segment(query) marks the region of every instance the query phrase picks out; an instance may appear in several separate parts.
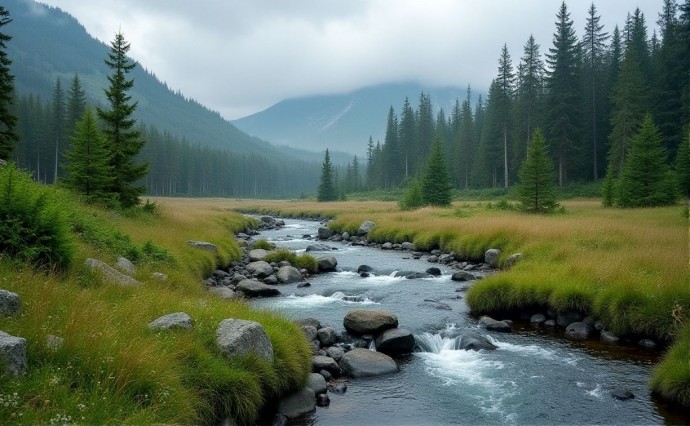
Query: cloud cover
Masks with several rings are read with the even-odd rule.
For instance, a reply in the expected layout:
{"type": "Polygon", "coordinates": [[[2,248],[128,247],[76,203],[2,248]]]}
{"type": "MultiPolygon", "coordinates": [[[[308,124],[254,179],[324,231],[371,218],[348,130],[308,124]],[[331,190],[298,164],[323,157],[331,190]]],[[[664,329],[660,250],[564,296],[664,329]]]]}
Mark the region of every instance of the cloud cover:
{"type": "MultiPolygon", "coordinates": [[[[559,2],[546,0],[507,1],[503,0],[368,0],[195,0],[41,0],[75,16],[93,36],[108,43],[119,29],[131,44],[131,56],[173,88],[233,120],[261,110],[285,98],[344,92],[370,85],[388,82],[417,81],[429,85],[470,86],[484,92],[495,75],[500,48],[507,43],[514,65],[518,65],[524,43],[533,33],[543,55],[551,45],[559,2]]],[[[603,1],[597,7],[606,31],[611,33],[616,23],[622,28],[627,13],[639,7],[645,15],[650,37],[662,4],[661,0],[603,1]]],[[[590,0],[571,0],[566,2],[579,36],[583,31],[590,0]]]]}

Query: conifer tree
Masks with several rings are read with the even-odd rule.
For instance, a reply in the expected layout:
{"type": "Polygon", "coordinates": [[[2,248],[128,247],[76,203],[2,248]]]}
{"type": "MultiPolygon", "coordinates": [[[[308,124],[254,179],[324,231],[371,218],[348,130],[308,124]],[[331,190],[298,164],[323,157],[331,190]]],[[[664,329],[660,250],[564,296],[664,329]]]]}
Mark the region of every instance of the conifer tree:
{"type": "Polygon", "coordinates": [[[672,177],[667,161],[667,154],[662,144],[662,137],[650,114],[646,114],[639,131],[632,140],[617,187],[616,204],[622,207],[648,207],[672,204],[676,201],[678,193],[676,186],[677,181],[672,177]]]}
{"type": "Polygon", "coordinates": [[[384,144],[382,148],[382,160],[379,165],[381,169],[380,173],[383,178],[382,184],[386,189],[397,185],[402,178],[401,165],[401,142],[399,137],[398,122],[395,112],[391,105],[389,111],[385,136],[384,144]]]}
{"type": "Polygon", "coordinates": [[[136,65],[126,55],[130,48],[130,44],[125,41],[123,34],[119,31],[111,45],[111,49],[105,62],[113,73],[108,76],[109,86],[105,91],[109,106],[107,110],[98,108],[98,114],[105,126],[104,131],[110,153],[110,162],[113,173],[113,180],[110,191],[117,196],[122,207],[127,208],[139,204],[139,195],[143,194],[146,189],[142,186],[136,186],[135,182],[146,175],[148,168],[148,164],[136,164],[136,156],[141,150],[145,142],[136,126],[133,114],[137,106],[137,102],[132,102],[131,97],[127,92],[133,87],[134,79],[127,79],[127,75],[136,65]]]}
{"type": "MultiPolygon", "coordinates": [[[[8,160],[12,154],[19,138],[15,128],[17,124],[17,119],[11,109],[13,103],[14,81],[14,77],[10,71],[10,66],[12,62],[8,57],[6,50],[7,44],[12,37],[0,30],[0,160],[8,160]]],[[[12,21],[9,13],[4,6],[0,5],[0,29],[12,21]]]]}
{"type": "Polygon", "coordinates": [[[496,78],[496,84],[499,89],[497,93],[496,102],[497,116],[499,123],[503,149],[502,151],[504,179],[503,178],[504,187],[509,187],[509,167],[508,160],[509,144],[508,135],[511,124],[512,107],[515,79],[511,59],[507,47],[504,43],[499,60],[498,74],[496,78]]]}
{"type": "Polygon", "coordinates": [[[537,128],[534,132],[528,148],[527,155],[521,166],[519,173],[520,181],[518,185],[518,194],[523,210],[532,213],[545,213],[551,211],[557,206],[555,194],[555,183],[556,177],[554,170],[553,163],[549,155],[548,150],[541,131],[537,128]]]}
{"type": "Polygon", "coordinates": [[[317,198],[318,201],[333,201],[337,200],[339,195],[336,186],[336,181],[337,179],[334,175],[334,170],[330,158],[329,150],[326,149],[324,160],[322,164],[322,168],[320,182],[318,189],[317,198]]]}
{"type": "Polygon", "coordinates": [[[443,148],[443,144],[440,138],[436,138],[431,148],[431,151],[427,160],[421,182],[421,188],[425,203],[434,206],[448,206],[451,202],[451,190],[450,177],[443,148]]]}
{"type": "Polygon", "coordinates": [[[53,183],[57,183],[58,178],[59,160],[61,156],[61,148],[63,148],[65,136],[65,117],[65,98],[60,77],[57,77],[54,87],[51,108],[52,113],[51,134],[51,139],[54,149],[53,156],[53,183]]]}
{"type": "Polygon", "coordinates": [[[408,187],[404,191],[402,199],[399,201],[399,205],[402,210],[410,210],[415,209],[421,207],[425,204],[425,201],[419,181],[417,178],[413,178],[410,183],[408,187]]]}
{"type": "Polygon", "coordinates": [[[544,66],[539,53],[540,45],[535,42],[534,35],[530,36],[524,47],[522,59],[518,67],[516,107],[516,138],[513,148],[513,164],[520,165],[524,159],[529,142],[533,133],[533,129],[537,127],[541,111],[544,92],[544,66]]]}
{"type": "Polygon", "coordinates": [[[67,121],[66,128],[69,135],[73,132],[77,122],[81,119],[86,108],[86,96],[79,77],[76,73],[72,80],[67,98],[67,121]]]}
{"type": "Polygon", "coordinates": [[[690,134],[687,139],[680,143],[675,160],[675,170],[678,177],[678,186],[684,196],[690,197],[690,134]]]}
{"type": "Polygon", "coordinates": [[[81,118],[77,123],[72,139],[71,149],[64,155],[68,161],[65,167],[69,177],[63,180],[67,186],[75,191],[84,195],[91,201],[104,201],[108,200],[112,177],[112,168],[110,164],[109,151],[106,146],[104,137],[98,128],[96,119],[91,109],[86,109],[81,118]]]}
{"type": "Polygon", "coordinates": [[[400,160],[402,164],[402,172],[401,177],[408,177],[413,174],[415,159],[414,157],[416,141],[416,129],[415,114],[413,109],[406,97],[401,113],[399,122],[397,126],[398,130],[398,141],[400,148],[400,160]]]}
{"type": "Polygon", "coordinates": [[[456,152],[456,175],[458,184],[466,188],[469,187],[471,167],[476,147],[476,134],[475,130],[471,104],[471,89],[468,85],[466,98],[460,106],[457,129],[458,134],[456,137],[457,141],[456,152]]]}

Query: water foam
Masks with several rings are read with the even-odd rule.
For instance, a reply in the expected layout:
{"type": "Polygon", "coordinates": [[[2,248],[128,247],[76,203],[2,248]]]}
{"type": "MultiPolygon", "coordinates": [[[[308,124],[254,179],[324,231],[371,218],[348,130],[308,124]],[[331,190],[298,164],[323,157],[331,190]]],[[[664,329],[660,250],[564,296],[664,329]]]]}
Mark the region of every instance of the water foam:
{"type": "Polygon", "coordinates": [[[280,299],[276,300],[277,304],[285,306],[309,308],[321,306],[332,303],[341,303],[350,305],[368,305],[381,304],[366,297],[348,295],[342,292],[336,292],[329,296],[325,296],[317,294],[312,294],[304,296],[300,296],[293,294],[280,299]]]}
{"type": "Polygon", "coordinates": [[[561,361],[574,366],[578,364],[578,358],[571,356],[560,356],[557,351],[541,347],[537,345],[519,345],[501,341],[490,335],[485,336],[489,342],[496,346],[500,350],[511,352],[521,356],[539,357],[544,359],[556,361],[561,361]]]}

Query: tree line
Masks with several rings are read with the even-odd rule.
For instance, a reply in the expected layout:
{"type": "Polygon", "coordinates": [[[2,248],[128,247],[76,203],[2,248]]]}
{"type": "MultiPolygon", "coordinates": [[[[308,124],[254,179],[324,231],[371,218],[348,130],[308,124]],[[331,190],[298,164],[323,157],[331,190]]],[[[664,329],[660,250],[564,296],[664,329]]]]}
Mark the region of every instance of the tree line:
{"type": "Polygon", "coordinates": [[[422,92],[415,109],[407,98],[398,112],[391,106],[388,115],[384,142],[368,140],[364,184],[368,189],[391,188],[403,185],[422,172],[434,139],[442,140],[452,184],[458,188],[506,187],[517,182],[519,172],[535,129],[541,129],[555,167],[558,184],[601,180],[607,173],[612,180],[622,175],[632,142],[642,127],[647,113],[659,132],[666,165],[685,161],[682,152],[687,152],[690,94],[690,0],[679,6],[674,0],[665,0],[658,21],[659,33],[648,34],[646,18],[638,8],[627,15],[623,29],[616,26],[610,34],[600,22],[601,17],[593,3],[589,9],[582,39],[576,36],[575,25],[564,2],[558,10],[552,46],[543,55],[533,36],[527,39],[518,65],[514,67],[506,44],[501,50],[498,61],[498,71],[491,83],[486,99],[481,98],[472,106],[470,87],[464,100],[458,100],[448,115],[441,109],[434,115],[430,97],[422,92]]]}

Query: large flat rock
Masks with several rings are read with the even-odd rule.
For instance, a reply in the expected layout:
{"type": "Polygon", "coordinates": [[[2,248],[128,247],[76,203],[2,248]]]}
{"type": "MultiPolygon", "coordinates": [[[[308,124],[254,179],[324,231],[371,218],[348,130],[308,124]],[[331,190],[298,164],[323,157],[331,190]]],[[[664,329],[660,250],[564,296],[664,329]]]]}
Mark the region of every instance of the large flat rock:
{"type": "Polygon", "coordinates": [[[268,297],[277,296],[281,294],[277,288],[271,286],[260,282],[256,280],[246,279],[239,282],[234,290],[241,293],[247,297],[268,297]]]}
{"type": "Polygon", "coordinates": [[[347,331],[356,334],[377,334],[388,329],[398,327],[398,319],[396,315],[388,311],[382,310],[351,310],[346,315],[343,321],[343,324],[347,331]]]}
{"type": "Polygon", "coordinates": [[[399,370],[397,363],[389,356],[379,352],[375,352],[364,348],[356,348],[344,354],[339,364],[344,373],[355,378],[362,377],[370,377],[397,373],[399,370]]]}

